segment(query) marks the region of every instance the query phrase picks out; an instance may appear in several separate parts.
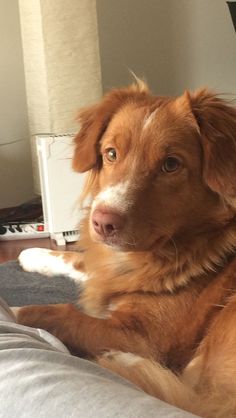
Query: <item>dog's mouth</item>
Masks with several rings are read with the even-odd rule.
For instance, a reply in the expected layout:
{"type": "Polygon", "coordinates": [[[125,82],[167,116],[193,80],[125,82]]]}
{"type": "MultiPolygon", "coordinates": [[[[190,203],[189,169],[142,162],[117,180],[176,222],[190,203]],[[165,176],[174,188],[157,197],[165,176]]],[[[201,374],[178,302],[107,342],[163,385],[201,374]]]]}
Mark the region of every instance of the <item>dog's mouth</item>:
{"type": "Polygon", "coordinates": [[[109,234],[105,235],[98,234],[93,228],[91,232],[91,237],[95,242],[99,242],[106,245],[114,248],[117,249],[125,251],[131,250],[135,250],[136,246],[135,242],[130,242],[124,238],[120,232],[116,230],[111,230],[109,234]]]}
{"type": "Polygon", "coordinates": [[[120,230],[110,227],[106,229],[103,233],[97,231],[96,226],[90,221],[90,235],[91,239],[95,242],[100,243],[113,248],[120,251],[145,251],[149,249],[153,250],[153,247],[161,247],[164,241],[165,243],[167,238],[162,236],[156,237],[153,241],[153,237],[151,237],[151,234],[143,234],[146,236],[139,237],[131,230],[127,226],[120,230]]]}
{"type": "Polygon", "coordinates": [[[153,234],[147,223],[146,227],[139,231],[139,228],[135,227],[134,223],[129,222],[127,214],[126,215],[113,209],[112,211],[105,206],[95,207],[91,213],[89,223],[90,237],[94,242],[101,243],[114,248],[120,251],[144,251],[156,246],[160,246],[163,239],[163,234],[157,236],[153,234]]]}
{"type": "Polygon", "coordinates": [[[119,236],[114,236],[104,239],[103,242],[104,244],[114,248],[122,250],[127,249],[127,245],[125,245],[121,238],[117,237],[119,236]]]}

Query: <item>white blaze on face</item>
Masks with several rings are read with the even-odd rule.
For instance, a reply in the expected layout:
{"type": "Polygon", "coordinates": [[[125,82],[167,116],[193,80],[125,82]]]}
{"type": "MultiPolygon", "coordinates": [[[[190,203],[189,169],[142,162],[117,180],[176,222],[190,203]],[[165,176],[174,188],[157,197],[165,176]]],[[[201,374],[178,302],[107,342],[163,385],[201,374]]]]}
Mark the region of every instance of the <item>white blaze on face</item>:
{"type": "Polygon", "coordinates": [[[128,211],[133,202],[129,195],[129,181],[124,181],[126,182],[121,182],[113,186],[110,186],[106,188],[98,194],[93,202],[92,207],[92,211],[96,209],[96,207],[102,205],[107,206],[110,208],[117,209],[119,212],[124,213],[128,211]]]}
{"type": "Polygon", "coordinates": [[[143,130],[147,129],[147,127],[149,127],[152,123],[154,120],[156,116],[157,111],[158,113],[158,108],[154,110],[150,115],[146,116],[145,115],[143,126],[143,130]]]}

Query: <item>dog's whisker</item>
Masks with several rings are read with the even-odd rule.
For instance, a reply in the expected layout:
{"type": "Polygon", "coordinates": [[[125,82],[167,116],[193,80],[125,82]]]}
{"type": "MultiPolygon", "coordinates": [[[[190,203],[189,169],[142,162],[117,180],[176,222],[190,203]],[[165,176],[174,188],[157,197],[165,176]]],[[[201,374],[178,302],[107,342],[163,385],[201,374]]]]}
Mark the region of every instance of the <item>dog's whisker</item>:
{"type": "Polygon", "coordinates": [[[177,246],[174,239],[172,238],[170,238],[170,240],[172,243],[175,249],[175,273],[178,273],[179,271],[180,264],[179,261],[179,257],[178,257],[179,255],[177,246]]]}
{"type": "Polygon", "coordinates": [[[136,239],[135,241],[135,237],[130,237],[131,241],[127,240],[122,240],[122,241],[125,245],[134,246],[134,248],[137,244],[136,239]]]}

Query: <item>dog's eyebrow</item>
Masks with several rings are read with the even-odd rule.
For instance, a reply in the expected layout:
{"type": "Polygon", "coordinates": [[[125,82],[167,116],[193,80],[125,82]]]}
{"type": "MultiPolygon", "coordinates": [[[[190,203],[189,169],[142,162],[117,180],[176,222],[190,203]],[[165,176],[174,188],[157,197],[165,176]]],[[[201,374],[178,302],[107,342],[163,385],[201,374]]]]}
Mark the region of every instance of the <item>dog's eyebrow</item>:
{"type": "Polygon", "coordinates": [[[100,146],[100,150],[103,152],[106,147],[113,146],[120,152],[127,154],[130,150],[132,146],[132,132],[130,128],[125,129],[125,132],[121,131],[117,133],[117,127],[116,129],[108,134],[101,142],[100,146]]]}

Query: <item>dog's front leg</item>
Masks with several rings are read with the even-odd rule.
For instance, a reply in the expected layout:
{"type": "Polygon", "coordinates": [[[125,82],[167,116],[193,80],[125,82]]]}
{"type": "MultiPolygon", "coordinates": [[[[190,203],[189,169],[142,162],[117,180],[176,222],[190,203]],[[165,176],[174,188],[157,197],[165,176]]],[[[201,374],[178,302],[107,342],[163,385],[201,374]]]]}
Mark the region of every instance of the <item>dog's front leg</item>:
{"type": "Polygon", "coordinates": [[[19,308],[16,313],[17,322],[24,325],[44,329],[48,331],[57,337],[74,353],[84,353],[90,357],[94,357],[107,350],[119,350],[129,352],[133,352],[140,355],[146,355],[151,352],[144,334],[146,332],[141,330],[141,325],[138,330],[132,324],[132,319],[123,315],[122,313],[117,312],[107,319],[103,319],[91,317],[79,310],[73,304],[57,304],[55,305],[35,305],[19,308]]]}

